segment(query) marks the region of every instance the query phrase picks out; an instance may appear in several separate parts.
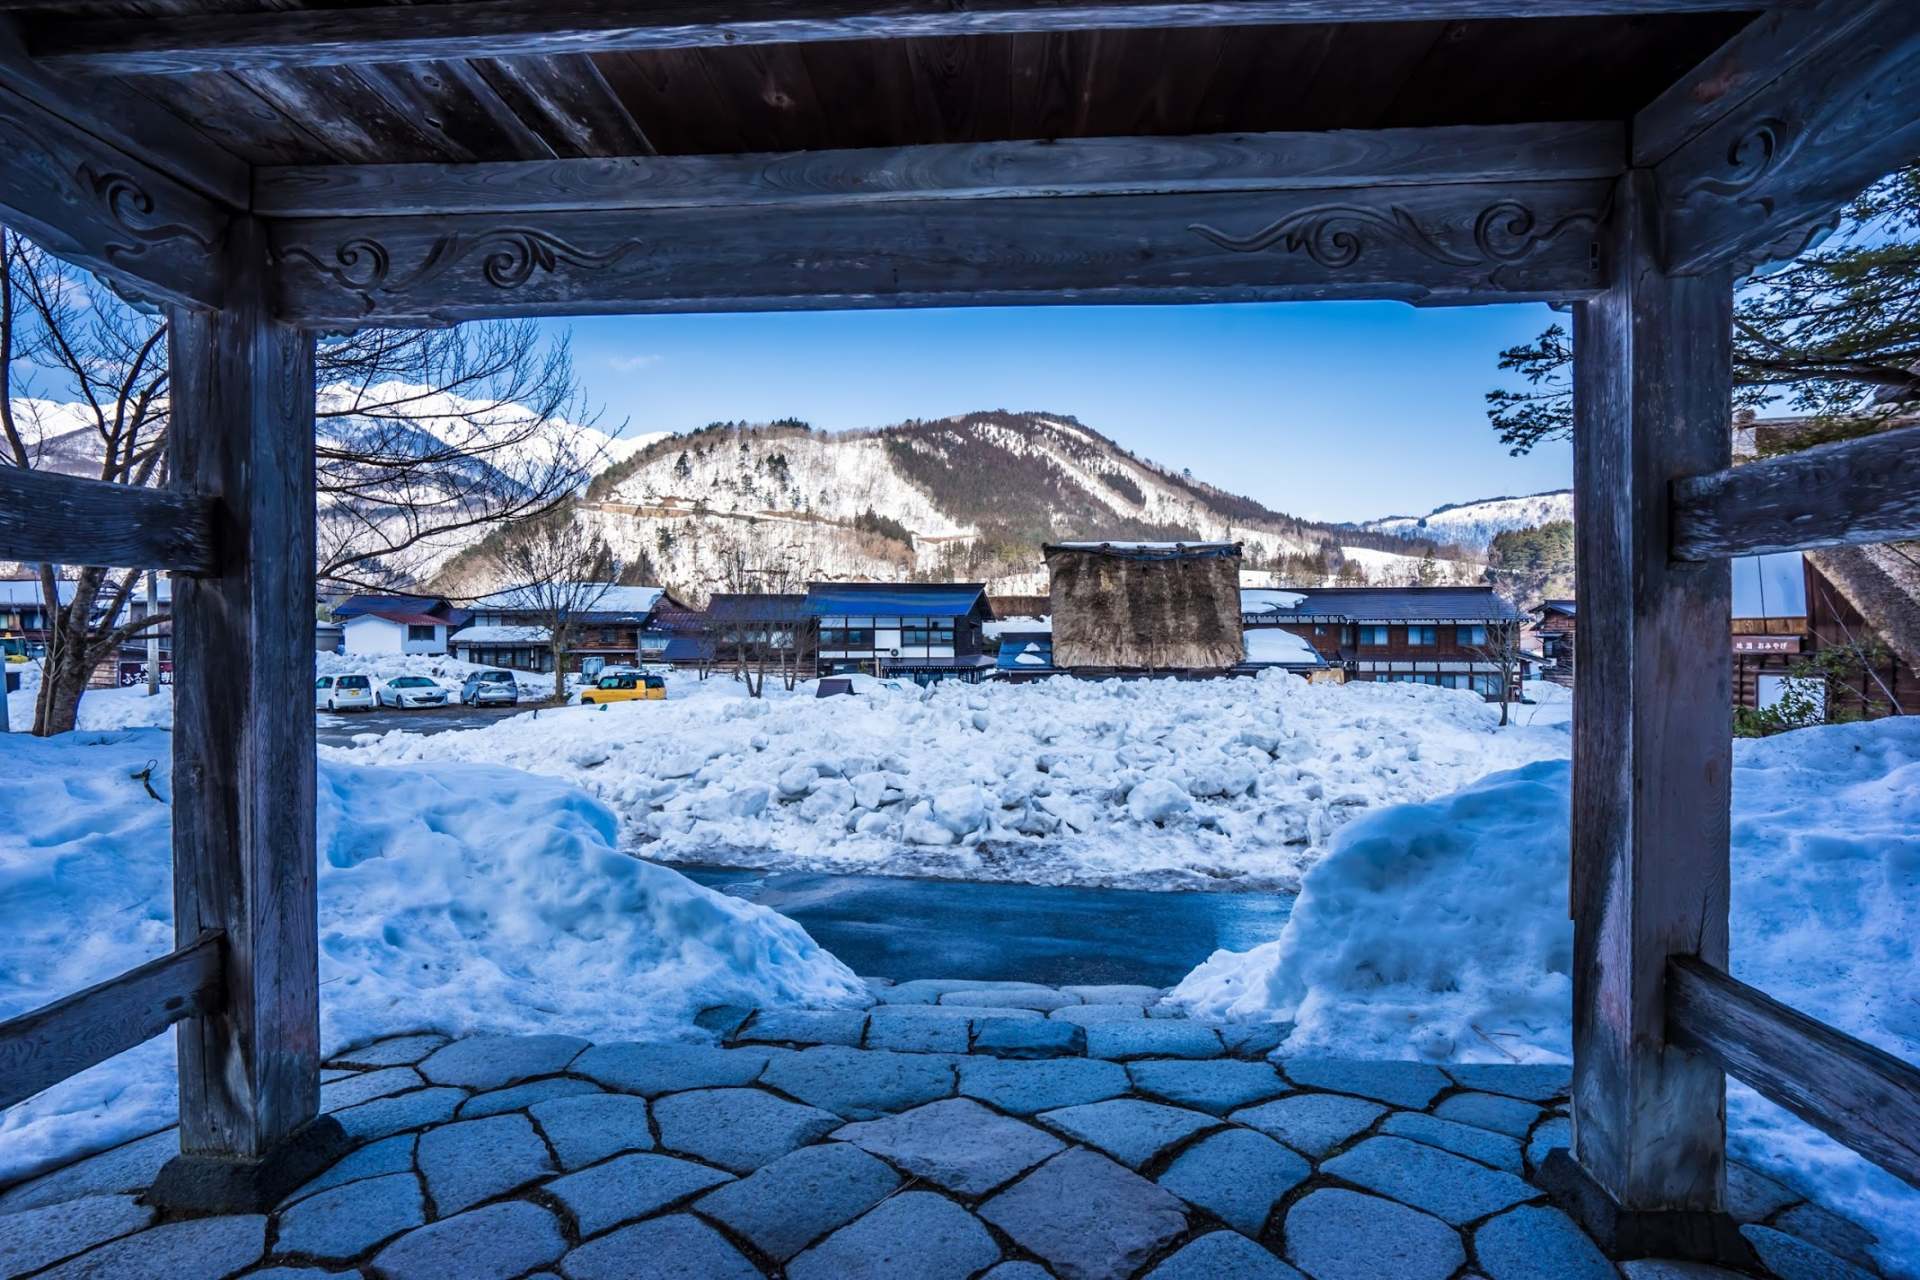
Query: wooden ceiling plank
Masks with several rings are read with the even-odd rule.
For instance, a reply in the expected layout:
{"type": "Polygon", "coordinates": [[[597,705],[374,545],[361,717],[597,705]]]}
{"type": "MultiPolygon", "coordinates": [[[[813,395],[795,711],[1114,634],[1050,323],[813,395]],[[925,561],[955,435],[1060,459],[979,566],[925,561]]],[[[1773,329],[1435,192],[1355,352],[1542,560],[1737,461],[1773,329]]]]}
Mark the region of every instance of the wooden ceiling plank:
{"type": "Polygon", "coordinates": [[[54,66],[119,74],[175,75],[208,71],[469,57],[499,58],[702,46],[1067,30],[1260,25],[1322,21],[1371,22],[1737,11],[1773,7],[1783,0],[977,0],[963,7],[944,0],[651,0],[643,4],[581,0],[472,0],[457,4],[104,19],[49,18],[29,27],[33,55],[54,66]]]}
{"type": "Polygon", "coordinates": [[[483,76],[522,119],[537,125],[556,151],[565,156],[589,157],[656,154],[653,144],[590,57],[543,58],[517,57],[484,61],[478,68],[483,76]]]}
{"type": "Polygon", "coordinates": [[[935,199],[989,199],[1216,191],[1354,188],[1502,180],[1531,181],[1608,177],[1624,169],[1625,131],[1617,122],[1159,138],[1108,138],[956,144],[774,154],[582,159],[465,165],[434,164],[263,168],[256,171],[252,208],[268,217],[372,216],[389,214],[546,212],[739,205],[853,204],[935,199]]]}

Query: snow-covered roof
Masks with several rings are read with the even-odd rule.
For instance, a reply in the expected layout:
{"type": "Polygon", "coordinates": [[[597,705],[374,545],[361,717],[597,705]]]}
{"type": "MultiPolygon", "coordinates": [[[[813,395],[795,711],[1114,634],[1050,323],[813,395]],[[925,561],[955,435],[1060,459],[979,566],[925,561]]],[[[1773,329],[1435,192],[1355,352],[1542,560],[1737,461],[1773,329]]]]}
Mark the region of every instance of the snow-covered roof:
{"type": "Polygon", "coordinates": [[[960,617],[972,613],[977,606],[984,605],[985,585],[980,583],[843,583],[817,582],[810,584],[807,595],[809,609],[816,616],[960,617]]]}
{"type": "Polygon", "coordinates": [[[984,623],[982,628],[985,638],[996,640],[1009,635],[1031,635],[1050,634],[1052,630],[1052,619],[1050,615],[1013,615],[984,623]]]}
{"type": "MultiPolygon", "coordinates": [[[[1330,619],[1352,622],[1509,621],[1521,617],[1515,608],[1490,587],[1410,587],[1302,588],[1292,593],[1304,598],[1294,609],[1294,616],[1303,619],[1330,619]]],[[[1248,597],[1259,590],[1242,590],[1242,614],[1249,615],[1271,612],[1264,607],[1249,607],[1248,597]]]]}
{"type": "Polygon", "coordinates": [[[449,643],[454,646],[470,645],[547,644],[550,640],[550,633],[547,627],[529,625],[482,625],[466,627],[449,638],[449,643]]]}
{"type": "Polygon", "coordinates": [[[468,604],[472,610],[509,612],[542,611],[555,601],[571,601],[579,606],[578,612],[598,614],[619,614],[644,615],[651,612],[665,592],[659,586],[628,586],[582,582],[565,582],[550,586],[510,588],[474,599],[468,604]]]}
{"type": "Polygon", "coordinates": [[[1241,593],[1241,608],[1243,613],[1273,612],[1294,610],[1306,600],[1306,596],[1296,591],[1262,588],[1242,588],[1241,593]]]}
{"type": "Polygon", "coordinates": [[[1234,542],[1074,541],[1049,544],[1042,547],[1043,555],[1051,555],[1056,552],[1078,552],[1132,559],[1161,560],[1196,558],[1239,557],[1242,544],[1234,542]]]}
{"type": "Polygon", "coordinates": [[[1051,639],[1046,637],[1016,638],[1001,641],[997,655],[997,667],[1002,670],[1016,670],[1052,667],[1053,663],[1053,648],[1051,639]]]}
{"type": "Polygon", "coordinates": [[[1732,583],[1732,616],[1736,618],[1782,618],[1805,617],[1808,613],[1803,555],[1799,552],[1783,552],[1756,556],[1737,557],[1731,561],[1732,583]]]}
{"type": "Polygon", "coordinates": [[[1296,667],[1323,667],[1327,665],[1323,657],[1302,638],[1293,633],[1277,627],[1247,628],[1243,633],[1246,652],[1245,662],[1254,665],[1278,665],[1296,667]]]}
{"type": "Polygon", "coordinates": [[[347,626],[371,620],[377,620],[398,625],[449,626],[449,618],[399,609],[366,609],[347,617],[343,624],[347,626]]]}

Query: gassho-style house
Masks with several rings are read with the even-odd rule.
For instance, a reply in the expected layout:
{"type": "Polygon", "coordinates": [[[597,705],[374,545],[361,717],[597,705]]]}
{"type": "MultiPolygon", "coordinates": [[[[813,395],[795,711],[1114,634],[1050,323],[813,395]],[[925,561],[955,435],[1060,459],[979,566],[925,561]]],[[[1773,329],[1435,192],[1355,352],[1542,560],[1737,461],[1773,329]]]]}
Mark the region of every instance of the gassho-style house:
{"type": "MultiPolygon", "coordinates": [[[[0,220],[169,315],[168,487],[136,488],[0,468],[0,560],[168,569],[176,575],[173,773],[174,953],[0,1025],[0,1106],[178,1026],[179,1151],[140,1194],[172,1215],[262,1211],[360,1144],[321,1104],[312,642],[316,334],[495,317],[1030,304],[1173,304],[1373,298],[1443,306],[1542,300],[1571,310],[1580,650],[1572,747],[1570,1128],[1529,1184],[1609,1255],[1684,1257],[1764,1270],[1732,1218],[1725,1125],[1728,1074],[1907,1182],[1920,1184],[1920,1072],[1779,1002],[1730,974],[1731,556],[1920,537],[1920,429],[1909,428],[1733,466],[1729,438],[1734,281],[1813,242],[1857,192],[1920,153],[1920,5],[1911,0],[967,0],[740,0],[726,7],[498,0],[341,8],[239,1],[12,0],[0,18],[0,220]]],[[[1181,1203],[1136,1172],[1084,1150],[1056,1168],[1037,1231],[1115,1183],[1181,1203]]],[[[880,652],[878,620],[905,610],[857,592],[835,611],[848,661],[880,652]]],[[[556,1227],[518,1275],[556,1261],[569,1244],[556,1227]]],[[[1420,1179],[1421,1144],[1405,1141],[1400,1185],[1420,1179]]],[[[423,1226],[450,1249],[467,1222],[423,1226]]]]}

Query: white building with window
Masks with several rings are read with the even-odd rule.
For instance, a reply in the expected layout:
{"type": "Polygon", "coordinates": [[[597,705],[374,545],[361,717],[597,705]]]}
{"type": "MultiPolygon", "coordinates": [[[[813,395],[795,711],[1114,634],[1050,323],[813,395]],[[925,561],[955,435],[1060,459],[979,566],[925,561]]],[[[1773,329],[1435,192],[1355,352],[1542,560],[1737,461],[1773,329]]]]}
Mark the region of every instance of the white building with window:
{"type": "Polygon", "coordinates": [[[348,617],[343,624],[343,652],[350,655],[446,654],[449,625],[446,619],[427,614],[393,611],[370,610],[348,617]]]}

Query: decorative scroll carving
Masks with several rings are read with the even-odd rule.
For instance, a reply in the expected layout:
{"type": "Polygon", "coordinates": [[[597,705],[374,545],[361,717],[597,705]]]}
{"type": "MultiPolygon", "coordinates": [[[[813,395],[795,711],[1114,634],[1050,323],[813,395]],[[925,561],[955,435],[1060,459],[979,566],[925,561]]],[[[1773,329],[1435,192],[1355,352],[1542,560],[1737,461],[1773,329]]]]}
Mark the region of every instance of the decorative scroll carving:
{"type": "Polygon", "coordinates": [[[303,262],[360,296],[371,313],[377,299],[402,296],[459,271],[477,259],[479,277],[493,287],[509,291],[526,283],[536,270],[553,275],[562,265],[589,270],[609,268],[642,246],[642,241],[629,239],[604,250],[585,249],[551,233],[534,228],[506,227],[473,234],[451,233],[434,238],[417,268],[395,275],[391,251],[376,237],[362,236],[341,242],[328,263],[309,250],[296,247],[282,250],[281,260],[303,262]]]}
{"type": "Polygon", "coordinates": [[[209,252],[217,246],[215,241],[185,224],[156,220],[156,200],[132,175],[114,170],[97,170],[90,164],[81,164],[77,175],[82,185],[90,189],[114,225],[132,241],[128,244],[109,244],[106,251],[111,258],[134,257],[146,252],[148,246],[172,240],[187,240],[209,252]]]}
{"type": "MultiPolygon", "coordinates": [[[[1679,193],[1683,199],[1702,193],[1725,198],[1734,198],[1763,179],[1790,156],[1798,139],[1798,132],[1791,123],[1777,117],[1767,117],[1756,122],[1730,140],[1726,147],[1724,167],[1717,171],[1705,173],[1686,184],[1679,193]]],[[[1758,202],[1765,208],[1771,203],[1765,200],[1758,202]]]]}
{"type": "Polygon", "coordinates": [[[1188,229],[1226,250],[1256,254],[1280,245],[1289,253],[1304,252],[1323,268],[1338,269],[1354,265],[1363,255],[1368,232],[1392,239],[1434,261],[1452,266],[1493,268],[1523,260],[1575,227],[1594,229],[1604,214],[1600,211],[1583,211],[1565,215],[1542,230],[1535,213],[1517,200],[1503,200],[1487,206],[1473,220],[1471,249],[1451,245],[1427,230],[1411,212],[1397,205],[1383,209],[1354,205],[1322,205],[1295,211],[1245,236],[1236,236],[1208,224],[1192,223],[1188,229]]]}

